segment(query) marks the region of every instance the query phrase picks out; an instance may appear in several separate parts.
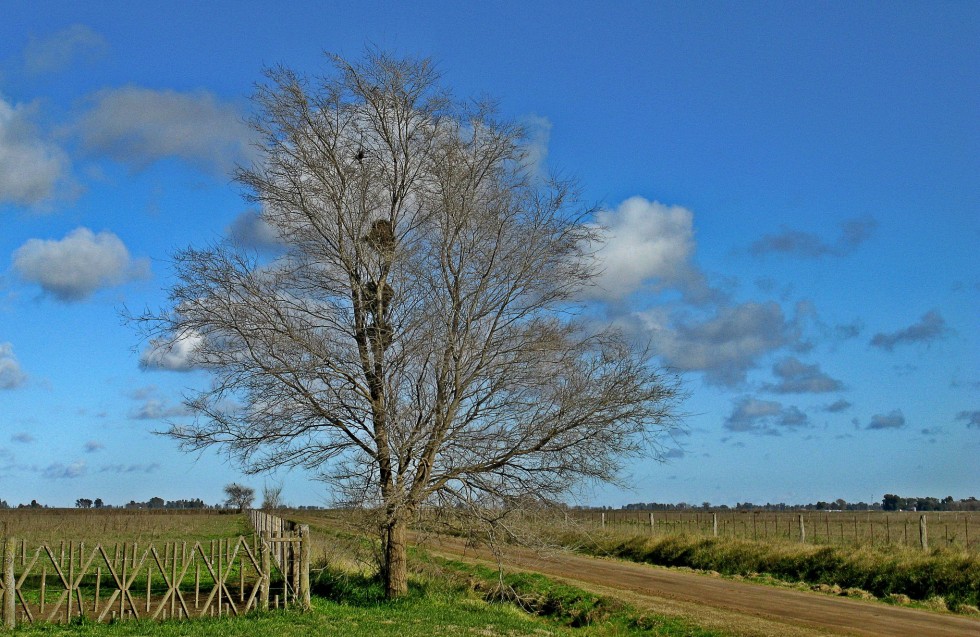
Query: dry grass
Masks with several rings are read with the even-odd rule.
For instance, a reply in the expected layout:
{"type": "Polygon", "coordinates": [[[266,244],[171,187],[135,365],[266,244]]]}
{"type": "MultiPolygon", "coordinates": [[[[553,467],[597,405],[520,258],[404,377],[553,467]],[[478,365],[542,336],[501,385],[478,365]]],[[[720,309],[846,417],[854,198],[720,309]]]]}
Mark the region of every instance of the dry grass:
{"type": "Polygon", "coordinates": [[[6,535],[27,542],[28,546],[35,546],[41,543],[57,544],[63,541],[110,544],[117,542],[160,542],[186,540],[200,541],[252,534],[251,528],[243,515],[213,512],[183,511],[161,511],[102,509],[98,510],[68,509],[13,509],[0,511],[0,535],[6,535]]]}

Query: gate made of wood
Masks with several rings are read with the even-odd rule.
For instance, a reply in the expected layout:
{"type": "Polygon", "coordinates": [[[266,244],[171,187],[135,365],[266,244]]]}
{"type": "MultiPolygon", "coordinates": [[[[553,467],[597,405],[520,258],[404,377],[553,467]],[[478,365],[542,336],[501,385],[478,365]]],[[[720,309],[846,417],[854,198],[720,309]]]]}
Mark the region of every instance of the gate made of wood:
{"type": "Polygon", "coordinates": [[[97,622],[118,619],[141,619],[192,618],[243,614],[251,610],[298,604],[305,609],[309,608],[309,553],[308,528],[302,527],[296,533],[273,538],[264,532],[250,541],[244,537],[216,540],[209,543],[168,542],[162,545],[130,543],[108,546],[69,542],[67,554],[63,543],[57,550],[45,543],[29,551],[22,542],[18,563],[18,540],[8,537],[4,543],[3,575],[0,581],[0,626],[10,628],[25,623],[69,621],[79,616],[97,622]],[[272,557],[286,544],[296,549],[288,552],[290,558],[282,563],[272,557]]]}

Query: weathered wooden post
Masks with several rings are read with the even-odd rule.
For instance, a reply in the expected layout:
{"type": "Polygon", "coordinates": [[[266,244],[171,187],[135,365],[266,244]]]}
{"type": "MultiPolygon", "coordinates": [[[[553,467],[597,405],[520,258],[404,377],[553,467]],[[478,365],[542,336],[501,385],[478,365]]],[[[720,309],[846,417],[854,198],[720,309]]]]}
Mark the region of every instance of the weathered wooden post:
{"type": "Polygon", "coordinates": [[[803,514],[799,514],[799,524],[800,542],[805,544],[806,540],[806,532],[804,522],[804,518],[803,514]]]}
{"type": "Polygon", "coordinates": [[[717,513],[712,513],[712,520],[713,536],[716,537],[718,536],[718,518],[717,513]]]}
{"type": "Polygon", "coordinates": [[[15,618],[15,589],[14,568],[16,545],[16,540],[11,537],[7,537],[4,544],[3,561],[3,589],[2,622],[3,627],[7,629],[11,629],[15,628],[16,619],[15,618]]]}
{"type": "Polygon", "coordinates": [[[263,529],[261,532],[260,546],[259,550],[260,554],[261,573],[260,592],[260,608],[265,611],[269,610],[270,581],[271,570],[270,549],[269,544],[270,536],[269,531],[263,529]]]}
{"type": "Polygon", "coordinates": [[[920,516],[919,525],[920,542],[922,550],[928,550],[928,543],[927,530],[926,517],[924,514],[920,516]]]}
{"type": "Polygon", "coordinates": [[[304,611],[309,611],[311,607],[310,563],[311,553],[309,525],[304,524],[299,526],[300,542],[300,562],[299,583],[300,603],[304,611]]]}
{"type": "Polygon", "coordinates": [[[601,528],[605,529],[606,523],[606,517],[605,512],[601,512],[601,528]]]}

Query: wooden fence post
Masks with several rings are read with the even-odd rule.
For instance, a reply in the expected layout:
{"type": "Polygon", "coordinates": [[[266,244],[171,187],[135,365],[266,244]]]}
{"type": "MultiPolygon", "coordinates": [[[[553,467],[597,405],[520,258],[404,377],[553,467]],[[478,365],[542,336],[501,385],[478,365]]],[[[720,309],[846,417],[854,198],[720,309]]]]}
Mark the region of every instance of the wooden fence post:
{"type": "Polygon", "coordinates": [[[4,628],[9,629],[15,628],[15,606],[16,596],[15,589],[16,585],[14,577],[14,567],[16,547],[16,540],[12,537],[7,537],[4,544],[3,563],[3,587],[2,624],[4,628]]]}
{"type": "Polygon", "coordinates": [[[601,512],[601,528],[605,529],[606,521],[606,517],[605,512],[601,512]]]}
{"type": "Polygon", "coordinates": [[[804,522],[804,518],[803,514],[799,514],[799,524],[800,540],[801,544],[806,542],[806,534],[804,522]]]}
{"type": "Polygon", "coordinates": [[[300,602],[304,611],[309,611],[311,607],[310,563],[311,550],[309,526],[305,524],[299,526],[300,544],[300,557],[299,590],[300,602]]]}
{"type": "Polygon", "coordinates": [[[718,518],[717,513],[712,513],[712,522],[713,536],[716,537],[718,536],[718,518]]]}
{"type": "Polygon", "coordinates": [[[260,608],[265,611],[269,610],[269,599],[271,579],[271,571],[270,548],[269,544],[270,536],[269,532],[263,529],[260,534],[261,535],[259,552],[260,552],[261,573],[260,594],[260,608]]]}
{"type": "Polygon", "coordinates": [[[924,514],[920,516],[919,524],[920,538],[920,542],[922,550],[928,550],[928,542],[927,531],[926,518],[924,514]]]}

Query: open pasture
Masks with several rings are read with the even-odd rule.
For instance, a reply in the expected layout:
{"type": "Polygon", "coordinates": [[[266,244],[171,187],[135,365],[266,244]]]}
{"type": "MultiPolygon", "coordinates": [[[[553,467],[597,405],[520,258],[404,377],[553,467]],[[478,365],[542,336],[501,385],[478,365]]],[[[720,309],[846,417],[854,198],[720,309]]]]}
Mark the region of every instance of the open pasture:
{"type": "Polygon", "coordinates": [[[229,511],[95,509],[0,509],[0,536],[5,535],[26,541],[28,545],[68,543],[68,541],[107,544],[129,542],[207,541],[253,533],[245,517],[229,511]]]}

